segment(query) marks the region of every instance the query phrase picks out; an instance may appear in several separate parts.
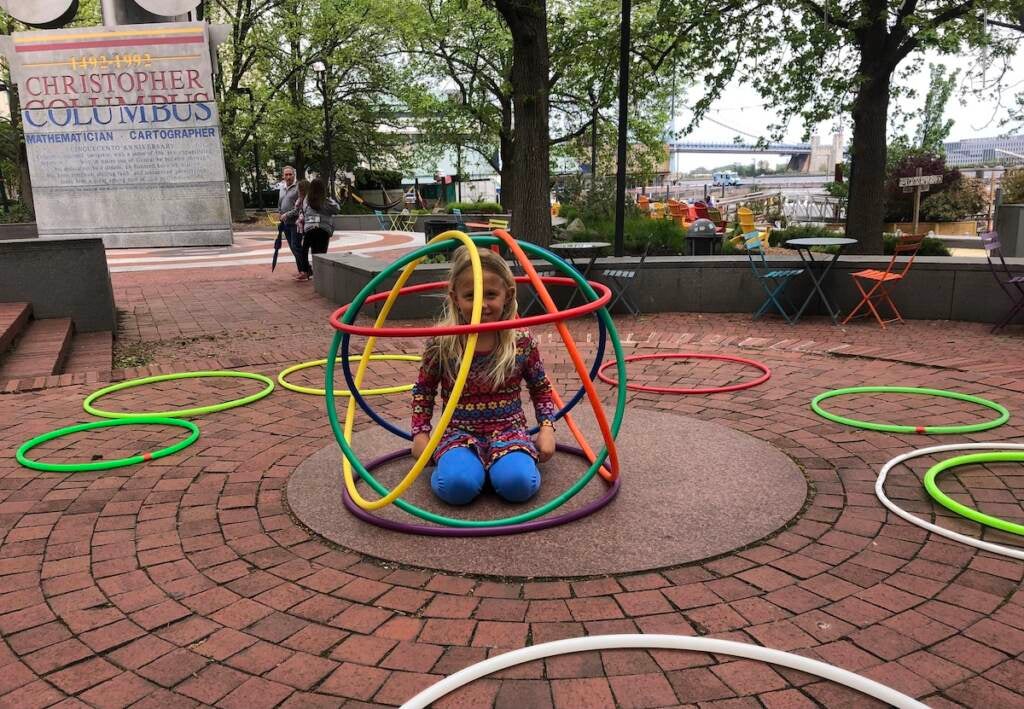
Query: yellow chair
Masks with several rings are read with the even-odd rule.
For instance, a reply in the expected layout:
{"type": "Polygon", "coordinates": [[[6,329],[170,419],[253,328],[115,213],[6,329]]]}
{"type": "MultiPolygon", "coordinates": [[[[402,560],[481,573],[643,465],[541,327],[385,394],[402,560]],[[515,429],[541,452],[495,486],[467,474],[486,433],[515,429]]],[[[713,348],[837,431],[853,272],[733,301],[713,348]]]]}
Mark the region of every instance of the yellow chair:
{"type": "Polygon", "coordinates": [[[766,226],[763,230],[756,226],[753,212],[748,207],[740,207],[737,211],[737,218],[740,229],[740,234],[732,239],[732,242],[738,244],[744,240],[743,235],[753,232],[757,232],[762,242],[766,247],[769,243],[770,231],[770,227],[766,226]]]}
{"type": "Polygon", "coordinates": [[[650,205],[650,218],[660,220],[665,218],[665,204],[660,202],[652,202],[650,205]]]}
{"type": "Polygon", "coordinates": [[[488,218],[488,228],[492,230],[499,229],[508,230],[509,226],[509,220],[501,219],[496,219],[488,218]]]}

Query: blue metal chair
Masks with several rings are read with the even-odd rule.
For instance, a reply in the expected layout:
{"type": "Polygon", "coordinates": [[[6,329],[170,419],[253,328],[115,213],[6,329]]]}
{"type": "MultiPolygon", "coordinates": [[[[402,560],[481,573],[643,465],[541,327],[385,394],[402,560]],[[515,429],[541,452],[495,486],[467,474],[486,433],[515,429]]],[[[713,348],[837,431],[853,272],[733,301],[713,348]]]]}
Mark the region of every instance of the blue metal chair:
{"type": "Polygon", "coordinates": [[[374,213],[379,223],[381,230],[390,231],[391,229],[389,224],[385,216],[381,210],[374,210],[374,213]]]}
{"type": "Polygon", "coordinates": [[[460,208],[453,208],[452,213],[455,218],[456,222],[456,227],[459,231],[466,232],[468,231],[460,208]]]}
{"type": "Polygon", "coordinates": [[[758,310],[754,314],[754,320],[766,313],[770,308],[774,308],[789,324],[794,324],[798,318],[790,315],[789,310],[795,313],[796,309],[784,292],[786,288],[792,279],[805,273],[803,268],[791,269],[771,269],[765,256],[762,242],[768,238],[761,232],[754,231],[742,234],[744,246],[754,275],[765,290],[767,297],[758,310]],[[788,308],[788,312],[781,301],[785,301],[788,308]]]}

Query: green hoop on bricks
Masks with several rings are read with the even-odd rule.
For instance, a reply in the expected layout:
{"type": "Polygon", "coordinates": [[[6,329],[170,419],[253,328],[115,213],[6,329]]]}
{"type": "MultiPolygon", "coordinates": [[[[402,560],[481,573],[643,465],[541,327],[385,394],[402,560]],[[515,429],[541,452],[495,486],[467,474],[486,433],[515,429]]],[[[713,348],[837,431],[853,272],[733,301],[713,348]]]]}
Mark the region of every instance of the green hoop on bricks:
{"type": "Polygon", "coordinates": [[[147,417],[190,417],[216,412],[249,404],[270,395],[275,386],[273,380],[261,374],[246,372],[238,372],[226,370],[186,372],[152,376],[117,383],[91,393],[82,403],[85,411],[98,417],[116,419],[147,417]],[[114,392],[147,384],[190,378],[202,378],[204,377],[225,377],[250,379],[262,382],[266,385],[261,391],[248,396],[217,404],[171,411],[138,413],[132,412],[115,412],[102,410],[93,406],[93,402],[103,396],[114,392]]]}
{"type": "Polygon", "coordinates": [[[1011,522],[986,514],[955,501],[940,490],[936,482],[937,476],[946,470],[965,465],[998,462],[1024,462],[1024,451],[994,451],[988,452],[962,455],[944,460],[931,467],[922,479],[926,490],[934,500],[948,509],[974,522],[1009,533],[1024,536],[1024,525],[1011,522]]]}
{"type": "Polygon", "coordinates": [[[834,422],[862,429],[894,433],[943,434],[961,434],[983,431],[998,427],[1007,421],[1010,416],[1009,411],[998,403],[979,397],[959,392],[927,388],[892,386],[860,386],[827,391],[814,397],[811,402],[811,409],[822,417],[834,422]],[[947,398],[981,405],[998,413],[998,417],[990,421],[972,424],[929,426],[919,426],[879,423],[848,418],[830,412],[821,407],[820,402],[832,397],[863,393],[902,393],[947,398]]]}
{"type": "Polygon", "coordinates": [[[199,429],[194,423],[179,419],[163,417],[126,417],[112,420],[97,421],[66,427],[40,435],[24,443],[16,452],[16,459],[22,465],[29,468],[46,472],[82,472],[97,471],[123,467],[161,458],[174,454],[195,442],[200,437],[199,429]],[[177,426],[191,432],[185,439],[165,448],[149,453],[114,460],[64,464],[47,463],[30,459],[26,455],[32,448],[51,440],[82,431],[109,427],[135,424],[146,425],[162,425],[177,426]]]}

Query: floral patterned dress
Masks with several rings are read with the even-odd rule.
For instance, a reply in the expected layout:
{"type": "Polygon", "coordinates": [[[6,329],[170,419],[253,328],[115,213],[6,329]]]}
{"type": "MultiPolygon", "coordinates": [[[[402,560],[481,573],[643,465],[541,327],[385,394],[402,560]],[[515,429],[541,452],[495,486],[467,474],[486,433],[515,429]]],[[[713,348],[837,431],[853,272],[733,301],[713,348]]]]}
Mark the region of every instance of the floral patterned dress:
{"type": "MultiPolygon", "coordinates": [[[[521,400],[521,388],[525,381],[533,403],[538,423],[544,420],[553,420],[556,411],[550,382],[546,375],[536,340],[528,330],[517,330],[515,334],[516,352],[514,370],[499,387],[494,387],[487,376],[491,353],[474,353],[469,375],[454,414],[434,454],[435,461],[447,451],[457,447],[468,447],[474,449],[486,467],[490,467],[499,457],[516,450],[525,452],[537,459],[537,451],[527,431],[527,422],[521,400]]],[[[430,433],[435,400],[439,389],[444,407],[450,397],[454,382],[451,378],[443,375],[436,348],[432,339],[427,345],[412,398],[412,434],[430,433]]]]}

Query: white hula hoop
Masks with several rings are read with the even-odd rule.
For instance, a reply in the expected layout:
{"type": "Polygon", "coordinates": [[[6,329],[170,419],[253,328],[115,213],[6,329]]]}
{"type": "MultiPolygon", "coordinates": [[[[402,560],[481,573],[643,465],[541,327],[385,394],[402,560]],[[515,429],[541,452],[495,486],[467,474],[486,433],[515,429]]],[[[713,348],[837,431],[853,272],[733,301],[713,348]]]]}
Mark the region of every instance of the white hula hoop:
{"type": "Polygon", "coordinates": [[[938,526],[908,512],[894,503],[885,495],[884,486],[887,475],[892,468],[906,460],[931,454],[951,451],[970,450],[1024,450],[1024,444],[987,442],[968,444],[948,444],[914,450],[900,455],[887,462],[881,469],[875,484],[875,493],[884,506],[903,519],[915,525],[939,535],[992,553],[1024,561],[1024,549],[1010,547],[989,542],[972,537],[938,526]]]}
{"type": "Polygon", "coordinates": [[[846,686],[900,709],[928,709],[927,705],[893,689],[868,678],[823,662],[791,653],[750,644],[713,638],[656,634],[611,634],[565,639],[529,646],[490,658],[470,666],[432,685],[403,704],[401,709],[423,709],[455,690],[479,678],[522,663],[557,655],[587,651],[625,648],[666,649],[707,652],[762,661],[808,673],[846,686]]]}

